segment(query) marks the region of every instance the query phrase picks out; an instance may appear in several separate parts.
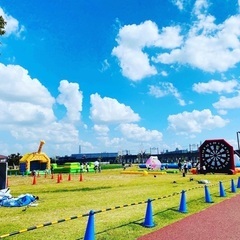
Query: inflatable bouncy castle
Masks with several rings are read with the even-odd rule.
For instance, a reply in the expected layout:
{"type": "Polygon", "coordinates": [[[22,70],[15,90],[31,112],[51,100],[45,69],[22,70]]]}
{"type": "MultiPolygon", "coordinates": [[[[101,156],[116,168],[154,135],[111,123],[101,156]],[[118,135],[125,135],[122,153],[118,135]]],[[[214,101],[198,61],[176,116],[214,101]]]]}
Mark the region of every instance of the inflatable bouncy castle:
{"type": "Polygon", "coordinates": [[[21,174],[28,174],[34,171],[50,171],[50,159],[46,154],[42,152],[42,148],[45,143],[43,140],[41,140],[39,146],[38,151],[36,152],[28,153],[23,156],[20,160],[20,167],[19,169],[21,174]]]}

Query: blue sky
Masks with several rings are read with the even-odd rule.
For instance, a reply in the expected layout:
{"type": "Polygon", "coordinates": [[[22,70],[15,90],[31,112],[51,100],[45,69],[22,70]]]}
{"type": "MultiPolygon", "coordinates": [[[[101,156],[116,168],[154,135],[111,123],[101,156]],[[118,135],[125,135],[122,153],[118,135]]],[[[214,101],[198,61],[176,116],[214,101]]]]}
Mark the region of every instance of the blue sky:
{"type": "Polygon", "coordinates": [[[142,151],[151,152],[190,148],[194,150],[206,139],[224,139],[237,149],[237,133],[240,128],[240,0],[134,0],[130,1],[94,0],[45,1],[41,0],[0,0],[0,13],[7,22],[5,35],[1,37],[0,58],[0,154],[6,155],[19,152],[23,154],[37,150],[40,139],[46,141],[42,150],[52,157],[78,153],[80,145],[82,153],[103,152],[115,152],[136,154],[142,151]]]}

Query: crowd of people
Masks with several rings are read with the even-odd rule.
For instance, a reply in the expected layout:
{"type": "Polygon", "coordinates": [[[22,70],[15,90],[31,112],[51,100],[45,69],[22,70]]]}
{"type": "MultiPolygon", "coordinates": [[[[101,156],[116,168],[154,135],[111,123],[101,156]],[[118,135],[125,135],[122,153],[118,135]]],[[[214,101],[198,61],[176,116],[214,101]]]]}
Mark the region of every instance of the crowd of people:
{"type": "MultiPolygon", "coordinates": [[[[184,176],[188,173],[193,166],[193,164],[192,163],[188,161],[184,161],[183,164],[180,160],[178,163],[178,167],[179,171],[183,173],[184,176]]],[[[194,166],[196,169],[196,173],[199,174],[206,174],[206,167],[205,165],[201,166],[200,163],[201,162],[197,162],[194,166]]]]}

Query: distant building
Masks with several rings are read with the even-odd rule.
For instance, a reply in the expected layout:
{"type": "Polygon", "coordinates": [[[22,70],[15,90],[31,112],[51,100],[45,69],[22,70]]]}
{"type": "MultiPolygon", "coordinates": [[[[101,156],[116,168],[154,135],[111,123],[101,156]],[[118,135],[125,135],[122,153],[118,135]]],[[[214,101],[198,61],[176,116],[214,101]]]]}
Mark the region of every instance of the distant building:
{"type": "Polygon", "coordinates": [[[104,152],[102,153],[85,153],[73,154],[70,156],[58,157],[56,163],[61,164],[63,164],[67,162],[88,162],[92,162],[97,161],[114,163],[116,162],[118,157],[118,153],[110,153],[104,152]]]}

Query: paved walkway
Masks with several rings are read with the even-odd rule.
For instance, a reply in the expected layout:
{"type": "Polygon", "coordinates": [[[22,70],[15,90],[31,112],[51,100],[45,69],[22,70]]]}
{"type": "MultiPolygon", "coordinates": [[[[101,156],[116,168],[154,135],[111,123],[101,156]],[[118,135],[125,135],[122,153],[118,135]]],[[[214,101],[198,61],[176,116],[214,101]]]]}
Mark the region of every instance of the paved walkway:
{"type": "Polygon", "coordinates": [[[183,219],[154,232],[143,236],[137,239],[140,240],[204,240],[208,239],[213,240],[240,240],[240,194],[233,197],[225,200],[220,203],[214,205],[198,213],[188,216],[183,219]]]}

